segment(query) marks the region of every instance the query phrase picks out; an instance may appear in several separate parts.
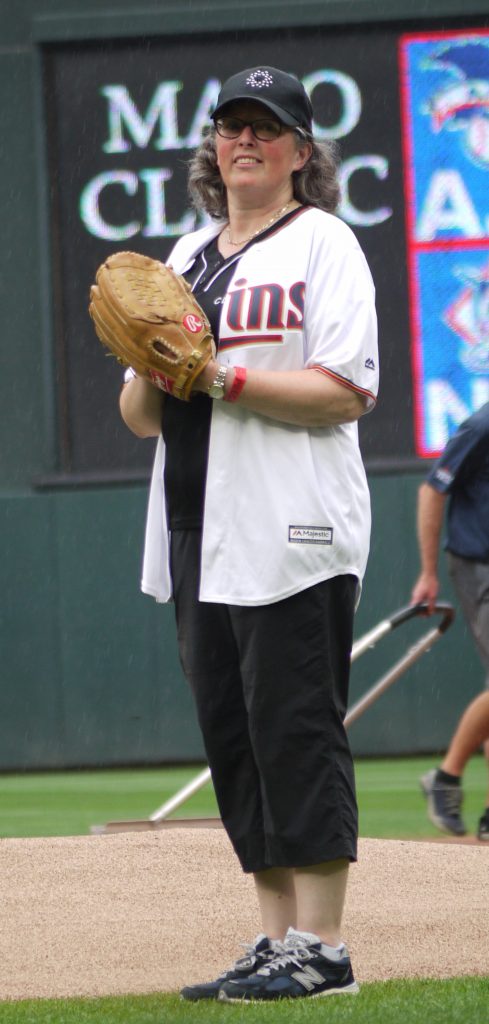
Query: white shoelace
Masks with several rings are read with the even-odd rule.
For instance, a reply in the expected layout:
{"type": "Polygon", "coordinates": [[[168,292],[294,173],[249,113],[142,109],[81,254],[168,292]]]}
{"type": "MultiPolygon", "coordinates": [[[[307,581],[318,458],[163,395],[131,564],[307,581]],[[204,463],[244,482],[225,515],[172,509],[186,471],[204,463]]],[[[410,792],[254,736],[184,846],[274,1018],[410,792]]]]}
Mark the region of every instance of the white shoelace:
{"type": "Polygon", "coordinates": [[[256,973],[262,975],[269,976],[273,970],[278,970],[290,964],[300,968],[302,962],[313,958],[314,953],[309,950],[306,943],[301,943],[299,939],[293,939],[293,946],[291,940],[286,940],[283,946],[283,953],[275,957],[270,963],[260,968],[256,973]]]}
{"type": "Polygon", "coordinates": [[[245,942],[239,944],[244,948],[245,952],[241,957],[236,960],[231,969],[232,970],[239,970],[241,965],[242,967],[245,961],[257,962],[262,958],[267,959],[275,956],[275,952],[271,949],[257,952],[256,943],[243,943],[245,942]]]}

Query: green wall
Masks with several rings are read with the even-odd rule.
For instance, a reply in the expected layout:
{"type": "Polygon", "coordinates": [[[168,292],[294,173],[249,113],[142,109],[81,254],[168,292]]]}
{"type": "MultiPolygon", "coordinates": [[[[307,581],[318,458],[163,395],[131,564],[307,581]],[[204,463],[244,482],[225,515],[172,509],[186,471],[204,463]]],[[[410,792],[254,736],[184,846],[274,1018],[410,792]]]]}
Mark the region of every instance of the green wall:
{"type": "Polygon", "coordinates": [[[2,617],[2,686],[0,698],[0,768],[134,763],[197,758],[202,753],[189,694],[179,672],[171,610],[160,607],[138,593],[140,552],[145,503],[145,493],[137,488],[5,498],[0,505],[5,551],[4,613],[2,617]]]}
{"type": "MultiPolygon", "coordinates": [[[[178,665],[172,606],[159,606],[139,592],[140,559],[146,499],[144,486],[4,496],[0,504],[1,535],[4,543],[1,622],[2,682],[0,693],[0,769],[149,763],[199,759],[203,753],[189,692],[178,665]]],[[[352,744],[357,754],[409,753],[443,748],[464,702],[481,686],[482,672],[459,617],[447,634],[351,729],[352,744]]],[[[408,476],[371,478],[374,519],[372,552],[355,631],[358,637],[407,602],[418,564],[413,529],[417,479],[408,476]]],[[[351,700],[356,700],[430,625],[418,618],[413,625],[401,627],[354,664],[351,700]]],[[[444,597],[450,599],[449,585],[444,586],[444,597]]]]}
{"type": "MultiPolygon", "coordinates": [[[[359,0],[296,4],[250,0],[245,7],[236,0],[186,0],[185,4],[148,0],[142,9],[132,0],[117,0],[111,7],[96,0],[7,0],[0,0],[0,193],[2,200],[2,245],[0,249],[0,320],[1,340],[0,411],[0,534],[2,538],[0,624],[0,770],[141,763],[201,759],[202,749],[189,694],[177,661],[172,607],[159,607],[138,592],[146,493],[145,484],[39,488],[35,481],[56,472],[52,367],[52,301],[49,271],[49,232],[38,49],[42,41],[112,37],[218,28],[306,24],[409,17],[422,26],[425,17],[460,13],[460,0],[432,0],[428,10],[426,3],[359,0]]],[[[453,629],[351,730],[353,745],[357,754],[430,751],[445,746],[462,706],[480,687],[483,674],[459,617],[453,629]]],[[[371,559],[357,621],[357,636],[408,601],[417,566],[414,513],[419,474],[371,476],[374,522],[371,559]]],[[[394,661],[412,636],[425,630],[423,621],[398,631],[353,666],[352,695],[354,699],[394,661]]],[[[474,0],[463,8],[464,14],[485,14],[486,3],[474,0]]],[[[444,597],[451,597],[444,577],[444,597]]]]}

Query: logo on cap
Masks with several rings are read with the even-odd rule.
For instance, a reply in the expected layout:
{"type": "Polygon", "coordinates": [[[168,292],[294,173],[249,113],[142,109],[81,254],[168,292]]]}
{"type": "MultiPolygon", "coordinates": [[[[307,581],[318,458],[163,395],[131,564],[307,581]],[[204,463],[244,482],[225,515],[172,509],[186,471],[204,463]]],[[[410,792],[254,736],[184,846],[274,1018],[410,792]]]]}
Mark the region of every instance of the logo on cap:
{"type": "Polygon", "coordinates": [[[258,70],[252,72],[246,80],[246,84],[251,85],[251,87],[260,89],[266,87],[268,87],[273,84],[273,77],[268,71],[262,70],[258,70]]]}

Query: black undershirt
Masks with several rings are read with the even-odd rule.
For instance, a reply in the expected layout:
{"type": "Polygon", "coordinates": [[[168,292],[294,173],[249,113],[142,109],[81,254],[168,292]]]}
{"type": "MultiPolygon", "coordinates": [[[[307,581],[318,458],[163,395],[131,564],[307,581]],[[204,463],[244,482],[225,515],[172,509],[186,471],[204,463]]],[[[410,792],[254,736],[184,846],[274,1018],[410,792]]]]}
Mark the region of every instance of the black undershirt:
{"type": "MultiPolygon", "coordinates": [[[[189,402],[184,402],[169,395],[165,396],[162,421],[162,430],[166,448],[165,471],[165,489],[169,529],[200,529],[202,525],[206,475],[212,406],[212,399],[204,393],[195,393],[189,402]]],[[[217,240],[213,240],[197,258],[190,271],[183,275],[192,287],[202,270],[204,262],[208,265],[193,291],[195,296],[208,318],[215,341],[218,348],[220,308],[222,300],[234,271],[234,260],[209,287],[208,291],[204,291],[206,283],[215,271],[227,263],[217,249],[217,240]]]]}
{"type": "MultiPolygon", "coordinates": [[[[212,405],[212,399],[201,393],[196,393],[188,403],[165,394],[162,421],[162,430],[166,451],[164,475],[168,525],[171,530],[202,528],[212,405]]],[[[215,237],[197,257],[193,265],[183,276],[190,283],[193,293],[209,319],[213,335],[218,349],[221,306],[237,262],[245,250],[257,241],[258,235],[236,254],[225,259],[219,252],[215,237]],[[214,281],[212,276],[220,270],[214,281]]],[[[297,215],[297,208],[287,214],[259,236],[260,241],[297,215]]]]}

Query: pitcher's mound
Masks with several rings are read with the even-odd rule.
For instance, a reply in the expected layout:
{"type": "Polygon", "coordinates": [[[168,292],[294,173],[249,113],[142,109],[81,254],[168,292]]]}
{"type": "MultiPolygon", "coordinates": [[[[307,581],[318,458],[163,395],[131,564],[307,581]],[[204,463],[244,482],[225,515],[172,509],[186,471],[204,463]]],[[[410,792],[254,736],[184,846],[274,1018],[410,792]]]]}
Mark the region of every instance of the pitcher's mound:
{"type": "MultiPolygon", "coordinates": [[[[183,984],[215,977],[242,953],[241,942],[251,941],[261,929],[252,878],[242,874],[224,832],[217,829],[181,829],[147,833],[48,839],[0,840],[0,1000],[79,995],[94,996],[176,990],[183,984]]],[[[350,948],[355,974],[359,982],[405,977],[446,978],[455,976],[485,974],[489,963],[489,934],[487,914],[489,851],[483,847],[362,839],[357,863],[351,870],[343,936],[350,948]]]]}

